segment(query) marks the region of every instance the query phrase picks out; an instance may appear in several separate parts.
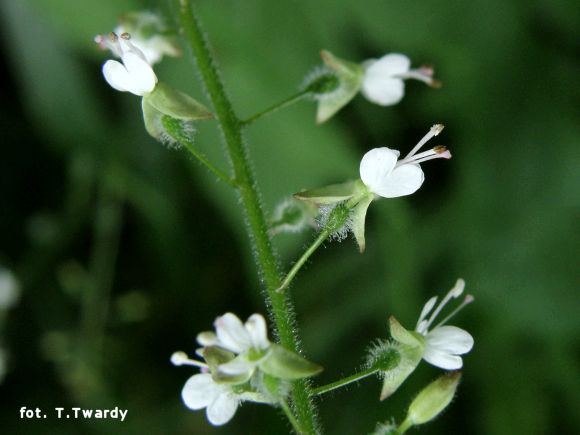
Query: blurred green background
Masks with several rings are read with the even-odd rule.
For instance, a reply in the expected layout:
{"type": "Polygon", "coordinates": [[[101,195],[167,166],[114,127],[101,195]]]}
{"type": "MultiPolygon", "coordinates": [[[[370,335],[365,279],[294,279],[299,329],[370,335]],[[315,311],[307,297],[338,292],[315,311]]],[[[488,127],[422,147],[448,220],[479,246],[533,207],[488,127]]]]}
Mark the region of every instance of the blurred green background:
{"type": "MultiPolygon", "coordinates": [[[[452,407],[422,433],[519,434],[576,433],[580,428],[580,324],[578,292],[578,178],[580,38],[577,1],[436,0],[329,1],[199,0],[200,14],[223,71],[223,77],[237,112],[246,117],[295,92],[305,76],[319,62],[318,51],[324,48],[356,62],[395,51],[407,54],[415,64],[432,63],[445,87],[436,91],[410,81],[403,102],[389,109],[373,105],[360,96],[324,126],[314,126],[315,104],[306,102],[275,114],[248,129],[247,140],[268,215],[279,201],[298,190],[357,177],[360,158],[368,149],[382,145],[408,151],[434,122],[447,125],[438,141],[451,149],[454,159],[425,164],[426,182],[417,195],[373,203],[367,221],[367,252],[360,256],[353,240],[326,244],[297,278],[292,288],[306,355],[327,368],[315,381],[321,385],[353,372],[372,338],[387,336],[387,320],[390,313],[412,328],[426,298],[448,290],[460,276],[477,301],[452,322],[475,336],[475,348],[465,359],[464,379],[452,407]]],[[[0,411],[1,433],[248,434],[286,433],[288,425],[275,409],[247,403],[226,427],[209,427],[203,412],[189,412],[180,401],[181,387],[194,370],[170,366],[169,357],[175,349],[193,353],[197,332],[210,329],[214,317],[230,310],[242,317],[265,311],[237,198],[183,151],[170,150],[149,138],[143,129],[138,98],[112,90],[101,77],[100,66],[107,56],[95,49],[93,35],[112,30],[120,13],[143,8],[171,13],[165,2],[122,0],[2,0],[1,16],[3,85],[1,106],[2,154],[0,161],[0,264],[16,272],[24,289],[19,305],[4,317],[0,342],[10,353],[8,372],[0,388],[7,401],[0,411]],[[50,410],[56,407],[121,407],[130,410],[125,423],[90,420],[19,420],[20,406],[50,410]]],[[[400,421],[411,398],[440,371],[424,363],[391,401],[379,403],[380,382],[372,379],[324,398],[318,409],[329,434],[365,434],[392,415],[400,421]]],[[[186,49],[184,59],[168,59],[156,67],[158,77],[207,103],[186,49]]],[[[195,143],[221,167],[228,167],[213,121],[199,125],[195,143]]],[[[308,230],[300,235],[278,235],[274,241],[286,269],[313,237],[308,230]]]]}

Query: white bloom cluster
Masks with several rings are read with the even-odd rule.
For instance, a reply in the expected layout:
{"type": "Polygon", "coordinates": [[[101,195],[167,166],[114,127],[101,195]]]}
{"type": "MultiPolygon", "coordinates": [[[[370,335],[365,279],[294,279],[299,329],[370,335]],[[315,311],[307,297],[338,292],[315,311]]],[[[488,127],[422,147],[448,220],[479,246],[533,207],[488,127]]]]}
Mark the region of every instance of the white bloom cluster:
{"type": "MultiPolygon", "coordinates": [[[[174,365],[193,365],[201,368],[202,373],[194,375],[186,382],[181,394],[184,404],[192,410],[206,409],[206,415],[209,422],[213,425],[223,425],[232,419],[240,403],[244,401],[267,402],[260,394],[244,390],[235,384],[216,382],[205,363],[189,359],[184,352],[175,352],[170,359],[174,365]]],[[[267,337],[267,328],[265,320],[260,314],[254,314],[243,324],[237,316],[231,313],[226,313],[214,321],[215,331],[201,332],[196,339],[202,347],[217,347],[240,356],[255,352],[266,355],[271,344],[267,337]]],[[[241,375],[245,378],[249,378],[263,359],[242,358],[233,359],[218,366],[217,370],[221,373],[228,375],[241,375]]],[[[202,354],[203,349],[197,352],[202,354]]]]}

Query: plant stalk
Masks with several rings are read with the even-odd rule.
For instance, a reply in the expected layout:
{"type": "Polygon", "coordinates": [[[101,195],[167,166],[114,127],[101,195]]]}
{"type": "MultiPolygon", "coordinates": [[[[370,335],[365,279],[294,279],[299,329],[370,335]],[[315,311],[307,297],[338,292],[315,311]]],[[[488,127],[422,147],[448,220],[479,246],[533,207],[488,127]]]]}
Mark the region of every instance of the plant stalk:
{"type": "MultiPolygon", "coordinates": [[[[244,211],[255,260],[267,294],[267,302],[271,317],[276,325],[276,330],[280,344],[290,350],[300,354],[301,351],[296,334],[296,320],[292,304],[285,294],[275,292],[281,284],[277,261],[269,236],[265,216],[261,207],[259,195],[251,168],[248,154],[242,136],[242,123],[236,115],[226,94],[204,33],[195,14],[195,8],[190,0],[174,0],[179,12],[179,21],[184,31],[185,36],[191,48],[203,83],[213,106],[217,121],[223,135],[237,185],[237,189],[244,211]]],[[[306,434],[318,433],[314,406],[307,380],[294,381],[291,396],[295,414],[302,432],[306,434]]]]}

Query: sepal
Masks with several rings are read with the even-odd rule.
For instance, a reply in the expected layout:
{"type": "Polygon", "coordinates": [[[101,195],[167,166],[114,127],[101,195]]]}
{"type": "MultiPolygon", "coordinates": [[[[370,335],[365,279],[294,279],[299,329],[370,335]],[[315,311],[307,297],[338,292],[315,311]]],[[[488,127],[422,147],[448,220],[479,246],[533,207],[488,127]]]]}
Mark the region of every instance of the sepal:
{"type": "Polygon", "coordinates": [[[162,82],[159,82],[151,93],[143,97],[144,103],[145,101],[155,109],[161,113],[177,119],[188,121],[212,119],[213,115],[206,107],[185,93],[181,92],[162,82]]]}
{"type": "Polygon", "coordinates": [[[269,351],[270,355],[260,364],[260,369],[265,373],[277,378],[287,380],[294,380],[309,377],[320,373],[323,369],[322,367],[309,361],[295,353],[288,350],[281,346],[273,343],[269,351]]]}
{"type": "Polygon", "coordinates": [[[363,253],[365,250],[365,227],[366,213],[368,208],[370,204],[374,198],[374,194],[368,192],[360,201],[354,208],[351,216],[352,222],[352,230],[359,247],[360,252],[363,253]]]}
{"type": "Polygon", "coordinates": [[[335,73],[339,81],[339,85],[333,91],[323,94],[318,94],[317,97],[319,101],[316,120],[318,124],[326,121],[330,118],[351,100],[352,100],[361,88],[364,75],[364,70],[360,65],[340,59],[324,49],[321,53],[322,60],[329,69],[335,73]]]}
{"type": "Polygon", "coordinates": [[[354,196],[360,188],[360,184],[353,180],[342,183],[330,185],[324,187],[307,190],[296,193],[292,196],[297,199],[313,203],[319,206],[324,205],[330,205],[347,200],[354,196]]]}

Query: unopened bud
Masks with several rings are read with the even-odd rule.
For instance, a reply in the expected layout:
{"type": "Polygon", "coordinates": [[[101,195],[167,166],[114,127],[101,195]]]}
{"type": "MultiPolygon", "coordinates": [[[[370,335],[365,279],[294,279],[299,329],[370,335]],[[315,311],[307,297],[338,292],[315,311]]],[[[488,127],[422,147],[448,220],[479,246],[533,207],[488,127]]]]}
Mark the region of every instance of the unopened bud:
{"type": "Polygon", "coordinates": [[[450,372],[434,381],[421,391],[418,396],[414,399],[409,408],[406,420],[412,425],[418,425],[426,423],[438,416],[449,404],[454,396],[461,376],[461,372],[450,372]]]}

